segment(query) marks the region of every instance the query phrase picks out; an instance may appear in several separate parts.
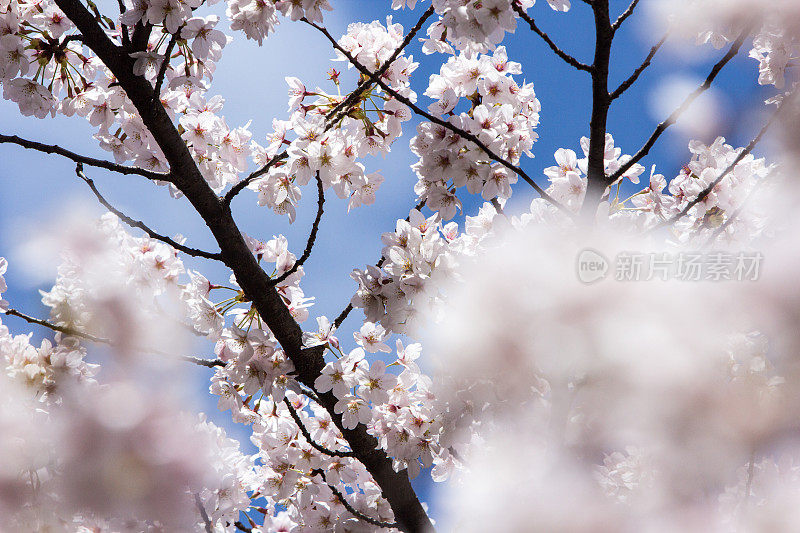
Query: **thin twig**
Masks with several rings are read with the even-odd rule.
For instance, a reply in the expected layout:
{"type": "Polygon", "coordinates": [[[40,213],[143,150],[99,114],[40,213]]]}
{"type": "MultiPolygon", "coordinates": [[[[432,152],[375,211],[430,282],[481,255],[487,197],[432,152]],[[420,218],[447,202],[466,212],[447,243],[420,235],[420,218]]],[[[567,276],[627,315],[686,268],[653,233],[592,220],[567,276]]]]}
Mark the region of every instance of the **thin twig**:
{"type": "MultiPolygon", "coordinates": [[[[124,48],[130,47],[131,43],[127,25],[120,23],[122,34],[122,43],[124,48]]],[[[120,15],[124,15],[126,11],[126,7],[123,0],[117,0],[120,15]]]]}
{"type": "MultiPolygon", "coordinates": [[[[10,307],[4,314],[19,318],[31,324],[42,326],[53,331],[62,333],[68,336],[81,338],[98,344],[113,345],[112,340],[97,336],[67,327],[58,325],[43,319],[39,319],[21,312],[10,307]]],[[[211,360],[190,356],[180,356],[180,359],[201,366],[212,368],[219,366],[223,367],[227,364],[220,359],[215,359],[211,360]]],[[[135,348],[139,351],[146,352],[151,352],[160,355],[171,355],[166,353],[143,348],[135,348]]]]}
{"type": "MultiPolygon", "coordinates": [[[[353,92],[344,100],[338,104],[326,114],[327,123],[325,131],[329,130],[358,99],[360,95],[369,84],[373,82],[371,78],[367,78],[359,84],[353,92]]],[[[231,200],[253,181],[265,173],[280,160],[287,157],[288,153],[284,151],[274,157],[261,168],[253,172],[246,178],[235,185],[224,197],[223,202],[230,206],[231,200]]],[[[379,77],[383,75],[413,38],[433,11],[432,5],[418,21],[400,45],[374,74],[379,77]]]]}
{"type": "Polygon", "coordinates": [[[199,493],[194,495],[196,505],[199,510],[200,514],[204,523],[206,533],[213,533],[213,529],[208,515],[206,511],[200,498],[199,493]]]}
{"type": "MultiPolygon", "coordinates": [[[[375,71],[374,75],[379,78],[383,76],[388,69],[412,40],[422,27],[425,22],[434,12],[434,7],[430,6],[411,29],[398,48],[396,48],[391,56],[375,71]]],[[[327,115],[328,122],[334,124],[346,113],[345,109],[351,106],[358,99],[360,95],[372,81],[370,77],[358,84],[355,90],[351,92],[349,96],[332,109],[327,115]]]]}
{"type": "Polygon", "coordinates": [[[223,205],[229,208],[230,204],[234,197],[256,179],[267,172],[279,161],[288,157],[288,151],[284,151],[274,156],[263,166],[259,169],[251,173],[249,176],[232,187],[224,197],[222,201],[223,205]]]}
{"type": "Polygon", "coordinates": [[[654,57],[669,37],[670,31],[667,31],[657,44],[653,46],[642,64],[632,73],[630,77],[620,84],[620,86],[610,94],[610,98],[612,101],[618,98],[628,89],[634,84],[639,77],[650,65],[654,57]]]}
{"type": "Polygon", "coordinates": [[[165,56],[159,68],[154,89],[154,96],[153,94],[154,101],[159,100],[161,88],[170,62],[170,57],[173,49],[185,24],[184,24],[179,27],[175,33],[171,35],[170,39],[165,52],[165,56]]]}
{"type": "Polygon", "coordinates": [[[159,173],[139,168],[122,165],[108,161],[87,157],[65,149],[55,145],[49,145],[42,143],[21,138],[15,135],[4,135],[0,134],[0,143],[10,143],[45,153],[50,154],[55,154],[70,159],[75,162],[116,172],[125,175],[139,175],[151,180],[156,180],[166,182],[171,182],[169,174],[159,173]]]}
{"type": "Polygon", "coordinates": [[[308,431],[298,414],[288,399],[284,397],[284,402],[289,410],[290,414],[304,437],[313,448],[328,456],[337,457],[355,457],[355,453],[351,451],[337,451],[331,450],[315,442],[308,431]]]}
{"type": "Polygon", "coordinates": [[[225,367],[226,363],[220,359],[214,359],[212,360],[194,357],[192,356],[181,356],[180,358],[186,362],[190,362],[197,365],[206,367],[210,368],[221,367],[225,367]]]}
{"type": "Polygon", "coordinates": [[[658,125],[653,133],[641,149],[628,161],[624,164],[611,176],[607,178],[607,183],[614,183],[628,171],[633,165],[637,163],[646,156],[659,138],[670,126],[674,124],[677,120],[700,95],[709,89],[719,73],[730,60],[737,55],[740,49],[750,32],[749,26],[739,36],[722,59],[716,63],[703,83],[685,99],[681,105],[666,119],[658,125]]]}
{"type": "Polygon", "coordinates": [[[749,460],[747,470],[747,476],[745,488],[745,492],[742,503],[741,501],[742,508],[746,507],[749,501],[753,478],[754,478],[754,470],[756,454],[755,449],[751,454],[749,460]]]}
{"type": "Polygon", "coordinates": [[[628,17],[632,15],[635,9],[639,2],[639,0],[633,0],[629,6],[617,19],[612,25],[612,29],[616,32],[622,24],[628,17]]]}
{"type": "Polygon", "coordinates": [[[180,251],[192,256],[221,261],[222,257],[220,253],[212,253],[197,249],[188,247],[177,242],[169,237],[157,233],[142,222],[129,217],[116,208],[99,192],[92,179],[88,178],[83,171],[82,163],[78,163],[76,167],[76,173],[90,188],[100,203],[119,218],[126,224],[133,228],[141,229],[150,237],[165,243],[180,251]]]}
{"type": "Polygon", "coordinates": [[[299,267],[303,265],[310,256],[315,242],[321,219],[323,213],[324,199],[324,194],[323,185],[318,171],[316,177],[318,188],[318,207],[316,217],[313,223],[307,242],[306,246],[301,256],[293,265],[290,269],[277,278],[272,281],[273,285],[278,285],[297,271],[299,267]]]}
{"type": "Polygon", "coordinates": [[[772,125],[779,117],[782,110],[797,93],[794,93],[791,97],[786,96],[767,122],[753,139],[724,171],[683,208],[680,212],[668,219],[663,221],[649,231],[653,231],[662,227],[673,224],[685,216],[696,205],[706,199],[716,186],[729,174],[734,170],[736,166],[748,156],[763,137],[772,125]]]}
{"type": "Polygon", "coordinates": [[[495,197],[496,198],[492,198],[491,203],[499,215],[500,214],[505,215],[503,208],[497,198],[495,197]]]}
{"type": "Polygon", "coordinates": [[[399,526],[399,524],[392,522],[384,522],[368,516],[353,508],[343,494],[335,487],[329,483],[327,481],[324,471],[320,469],[314,469],[311,473],[320,475],[323,480],[346,509],[350,513],[357,518],[363,521],[376,526],[384,528],[395,528],[399,526]]]}
{"type": "Polygon", "coordinates": [[[572,56],[565,52],[560,48],[555,43],[548,35],[537,26],[533,18],[528,15],[523,9],[517,0],[511,3],[513,8],[521,18],[527,22],[532,31],[538,34],[555,53],[568,64],[579,70],[590,72],[593,70],[593,66],[582,63],[572,56]]]}
{"type": "Polygon", "coordinates": [[[3,312],[4,314],[17,317],[31,324],[38,325],[69,336],[77,337],[97,343],[110,344],[110,340],[102,338],[67,327],[54,324],[45,320],[36,318],[12,308],[10,308],[3,312]]]}
{"type": "Polygon", "coordinates": [[[319,31],[326,36],[336,50],[340,51],[350,62],[353,66],[365,75],[369,77],[390,95],[410,108],[417,114],[436,124],[449,130],[479,147],[489,158],[499,163],[521,177],[543,198],[566,214],[571,218],[575,218],[574,214],[544,191],[539,185],[535,183],[523,169],[496,154],[473,134],[455,126],[448,122],[432,115],[422,109],[409,99],[399,93],[382,80],[374,76],[364,65],[359,62],[335,40],[328,30],[302,17],[301,20],[319,31]]]}
{"type": "MultiPolygon", "coordinates": [[[[352,303],[348,303],[348,304],[336,318],[333,323],[333,328],[338,329],[353,309],[352,303]]],[[[375,265],[377,268],[381,268],[384,263],[386,259],[383,255],[375,265]]],[[[415,210],[419,210],[425,205],[426,201],[422,199],[414,208],[415,210]]],[[[405,218],[406,222],[410,221],[410,215],[405,218]]]]}
{"type": "Polygon", "coordinates": [[[709,239],[704,243],[703,247],[706,248],[713,244],[732,223],[735,222],[754,196],[758,189],[768,177],[765,176],[756,182],[748,193],[740,206],[732,213],[728,217],[713,233],[709,239]]]}
{"type": "Polygon", "coordinates": [[[241,531],[242,531],[246,533],[251,533],[253,529],[246,526],[240,521],[236,521],[235,523],[234,521],[234,526],[241,531]]]}

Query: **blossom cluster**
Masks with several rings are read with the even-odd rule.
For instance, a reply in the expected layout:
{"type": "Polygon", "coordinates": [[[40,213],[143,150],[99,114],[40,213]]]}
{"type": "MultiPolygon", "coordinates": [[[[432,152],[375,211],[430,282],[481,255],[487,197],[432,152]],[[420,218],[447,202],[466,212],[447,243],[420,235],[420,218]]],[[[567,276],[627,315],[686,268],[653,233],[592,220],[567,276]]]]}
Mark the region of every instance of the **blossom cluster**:
{"type": "MultiPolygon", "coordinates": [[[[448,123],[462,131],[472,134],[498,156],[512,164],[517,164],[523,154],[532,155],[530,151],[538,136],[533,130],[539,123],[540,104],[536,97],[531,83],[520,86],[513,80],[513,75],[522,73],[519,63],[509,61],[504,47],[498,47],[492,55],[473,56],[462,53],[449,59],[442,67],[440,73],[432,76],[425,94],[438,101],[430,106],[431,112],[439,115],[446,114],[448,123]],[[456,113],[462,98],[471,101],[469,110],[456,113]]],[[[425,122],[417,127],[417,136],[411,140],[411,151],[421,159],[412,167],[419,178],[414,190],[431,210],[438,212],[445,221],[453,218],[462,205],[455,192],[460,187],[465,187],[470,194],[480,193],[485,200],[497,198],[508,199],[511,195],[511,185],[517,182],[517,176],[500,163],[491,160],[486,152],[470,141],[440,124],[425,122]]]]}
{"type": "MultiPolygon", "coordinates": [[[[428,37],[424,50],[429,53],[438,52],[452,53],[456,50],[476,52],[486,52],[502,42],[507,32],[512,34],[515,30],[517,14],[512,7],[512,1],[522,10],[527,10],[535,4],[535,0],[492,0],[476,2],[465,0],[433,0],[433,6],[440,19],[428,28],[428,37]]],[[[571,0],[546,0],[554,11],[565,12],[571,8],[571,0]]],[[[393,8],[405,7],[405,0],[393,0],[393,8]]],[[[416,0],[412,0],[407,4],[413,8],[416,0]]]]}
{"type": "Polygon", "coordinates": [[[235,31],[240,30],[244,32],[247,38],[255,40],[262,44],[264,38],[274,31],[280,21],[277,15],[279,13],[295,21],[304,17],[310,21],[322,23],[323,19],[322,10],[329,11],[333,9],[328,0],[276,0],[272,1],[244,0],[228,0],[227,5],[227,15],[231,22],[231,29],[235,31]]]}
{"type": "MultiPolygon", "coordinates": [[[[275,120],[268,148],[263,148],[254,143],[254,159],[263,168],[271,160],[282,159],[265,175],[247,185],[258,193],[258,205],[266,205],[279,214],[286,214],[293,222],[298,203],[302,195],[300,187],[317,178],[325,191],[331,187],[339,198],[348,200],[348,210],[374,201],[376,191],[384,179],[379,173],[366,173],[365,166],[357,160],[366,156],[387,153],[395,139],[402,134],[402,123],[412,118],[409,108],[361,75],[359,88],[351,95],[329,94],[320,89],[311,91],[297,78],[288,77],[291,117],[286,121],[275,120]],[[283,145],[287,145],[284,158],[280,155],[283,145]],[[315,97],[311,104],[306,101],[307,97],[315,97]],[[293,133],[297,136],[293,139],[286,138],[293,133]]],[[[377,71],[402,44],[403,28],[389,17],[385,26],[377,21],[368,24],[352,23],[338,43],[356,61],[372,72],[377,71]]],[[[410,88],[410,75],[418,67],[411,57],[400,54],[383,73],[381,79],[400,95],[414,100],[416,96],[410,88]]],[[[333,71],[331,78],[340,90],[339,72],[333,71]]],[[[338,50],[337,60],[348,60],[338,50]]]]}
{"type": "Polygon", "coordinates": [[[395,232],[383,234],[382,267],[369,266],[364,270],[355,269],[351,276],[359,285],[351,303],[355,308],[363,309],[367,321],[378,322],[388,331],[415,335],[422,324],[435,309],[442,296],[439,289],[439,283],[455,275],[461,258],[475,254],[481,241],[492,228],[492,221],[497,215],[496,208],[487,202],[476,217],[466,217],[465,232],[459,234],[457,224],[453,222],[442,225],[438,213],[426,218],[417,210],[411,210],[408,220],[398,220],[395,232]]]}
{"type": "MultiPolygon", "coordinates": [[[[568,209],[575,211],[583,204],[587,183],[589,146],[589,138],[581,137],[580,144],[585,157],[578,160],[576,153],[570,149],[559,149],[555,154],[556,166],[546,168],[544,172],[551,184],[547,190],[548,194],[568,209]]],[[[605,137],[604,156],[604,174],[607,176],[615,174],[621,167],[632,158],[628,155],[622,155],[620,147],[615,147],[613,136],[608,132],[605,137]]],[[[638,184],[640,175],[644,172],[644,168],[637,163],[631,166],[623,175],[617,185],[621,183],[622,178],[627,178],[631,183],[638,184]]]]}

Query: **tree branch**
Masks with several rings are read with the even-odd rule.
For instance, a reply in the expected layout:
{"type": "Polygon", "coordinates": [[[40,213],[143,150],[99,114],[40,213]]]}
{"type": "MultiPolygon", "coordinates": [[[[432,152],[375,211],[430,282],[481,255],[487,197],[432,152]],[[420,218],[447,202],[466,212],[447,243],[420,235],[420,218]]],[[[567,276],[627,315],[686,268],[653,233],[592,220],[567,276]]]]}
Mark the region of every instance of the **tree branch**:
{"type": "MultiPolygon", "coordinates": [[[[326,118],[328,122],[325,129],[326,132],[345,114],[345,110],[354,104],[358,100],[359,96],[368,85],[373,82],[370,77],[360,83],[350,95],[327,113],[326,118]]],[[[374,74],[378,77],[382,76],[419,31],[426,20],[430,17],[434,10],[432,5],[422,16],[411,30],[402,43],[374,74]]],[[[236,184],[224,197],[225,203],[229,205],[234,197],[257,178],[264,174],[278,161],[288,156],[288,153],[284,151],[274,157],[264,166],[251,174],[245,179],[236,184]]]]}
{"type": "MultiPolygon", "coordinates": [[[[348,304],[336,318],[333,323],[333,328],[338,329],[353,309],[352,303],[348,303],[348,304]]],[[[381,268],[384,263],[386,259],[383,255],[375,265],[377,268],[381,268]]],[[[422,199],[413,209],[419,210],[425,205],[426,201],[422,199]]],[[[406,222],[410,222],[410,215],[405,218],[406,222]]]]}
{"type": "Polygon", "coordinates": [[[321,219],[323,213],[324,199],[325,201],[323,185],[318,171],[316,177],[318,188],[318,207],[316,217],[312,225],[312,228],[308,238],[306,246],[301,256],[290,269],[280,276],[272,281],[276,286],[296,272],[299,267],[303,265],[310,256],[315,242],[321,219]]]}
{"type": "Polygon", "coordinates": [[[224,206],[229,209],[232,200],[236,196],[245,188],[256,179],[270,170],[276,163],[289,156],[287,151],[283,151],[273,157],[261,168],[253,172],[246,178],[235,185],[226,193],[222,200],[224,206]]]}
{"type": "MultiPolygon", "coordinates": [[[[303,348],[302,330],[249,249],[225,202],[217,196],[203,177],[184,141],[163,106],[153,106],[153,88],[145,78],[133,74],[133,58],[112,42],[80,0],[55,0],[58,6],[85,37],[85,43],[115,76],[169,163],[173,183],[191,203],[208,226],[220,247],[224,262],[232,271],[242,289],[295,366],[297,379],[310,388],[325,366],[321,348],[303,348]]],[[[321,405],[326,409],[354,452],[378,485],[393,511],[399,528],[408,532],[422,532],[432,530],[432,524],[415,493],[405,471],[395,472],[392,466],[392,460],[384,451],[377,449],[377,440],[367,433],[363,425],[349,431],[344,427],[341,416],[336,414],[334,408],[337,400],[332,393],[319,394],[321,405]]]]}
{"type": "Polygon", "coordinates": [[[251,533],[253,529],[246,526],[240,521],[236,521],[235,523],[234,521],[234,525],[237,529],[246,533],[251,533]]]}
{"type": "Polygon", "coordinates": [[[358,519],[373,525],[384,528],[394,528],[401,527],[396,523],[384,522],[368,516],[353,508],[343,494],[335,487],[327,482],[327,481],[324,471],[320,469],[312,470],[312,474],[319,474],[334,494],[346,509],[346,510],[358,519]]]}
{"type": "Polygon", "coordinates": [[[667,31],[658,43],[653,46],[642,64],[634,71],[630,77],[620,84],[618,88],[611,93],[610,98],[612,101],[618,98],[636,82],[639,77],[650,65],[653,58],[669,37],[670,31],[667,31]]]}
{"type": "Polygon", "coordinates": [[[154,89],[154,95],[157,101],[160,99],[161,86],[162,86],[170,61],[170,57],[173,49],[185,24],[184,24],[179,27],[175,33],[171,35],[170,40],[167,46],[164,59],[159,68],[154,89]]]}
{"type": "Polygon", "coordinates": [[[199,496],[199,494],[194,494],[195,502],[200,514],[203,521],[206,533],[213,533],[213,528],[207,513],[199,496]]]}
{"type": "Polygon", "coordinates": [[[185,361],[190,362],[197,365],[207,367],[209,368],[222,367],[226,366],[226,363],[220,359],[215,359],[211,360],[207,359],[199,358],[191,356],[181,356],[180,358],[185,361]]]}
{"type": "Polygon", "coordinates": [[[550,37],[536,25],[534,19],[527,14],[520,5],[518,0],[512,1],[512,7],[521,18],[526,21],[531,29],[542,38],[551,49],[557,55],[568,64],[576,69],[592,73],[593,67],[582,63],[558,47],[550,37]]]}
{"type": "Polygon", "coordinates": [[[57,325],[45,320],[36,318],[21,312],[13,308],[9,308],[0,314],[4,314],[17,317],[31,324],[39,325],[54,331],[62,333],[66,335],[81,338],[93,342],[106,344],[110,344],[110,340],[102,338],[67,327],[57,325]]]}
{"type": "Polygon", "coordinates": [[[479,147],[488,157],[522,177],[539,195],[566,214],[571,218],[574,217],[573,213],[554,199],[532,180],[528,174],[518,166],[497,155],[487,146],[474,135],[443,120],[428,113],[415,104],[408,98],[400,94],[382,80],[378,78],[341,46],[326,29],[302,17],[301,20],[319,31],[326,36],[336,50],[340,51],[350,62],[353,66],[365,75],[369,77],[390,95],[410,108],[417,114],[436,124],[445,128],[455,133],[479,147]]]}
{"type": "Polygon", "coordinates": [[[154,231],[141,221],[136,220],[129,217],[116,208],[99,192],[92,179],[88,178],[83,171],[82,163],[78,163],[76,167],[76,173],[90,188],[100,203],[107,209],[122,220],[126,224],[131,227],[143,230],[148,236],[154,239],[165,243],[180,251],[192,256],[221,261],[223,256],[219,253],[212,253],[182,245],[169,237],[159,234],[154,231]]]}
{"type": "Polygon", "coordinates": [[[736,166],[748,156],[778,118],[781,112],[785,106],[789,105],[790,100],[793,100],[797,93],[797,91],[790,96],[785,97],[784,99],[761,130],[724,171],[683,208],[679,213],[655,226],[650,231],[669,225],[673,224],[689,213],[690,210],[699,203],[706,199],[716,186],[729,174],[734,170],[736,166]]]}
{"type": "Polygon", "coordinates": [[[612,29],[615,33],[622,24],[628,17],[632,15],[635,9],[639,2],[639,0],[633,0],[629,6],[617,19],[612,25],[612,29]]]}
{"type": "Polygon", "coordinates": [[[130,167],[107,161],[84,156],[60,147],[56,145],[49,145],[21,138],[14,135],[10,136],[0,134],[0,143],[10,143],[45,153],[59,155],[75,162],[94,167],[101,168],[125,175],[139,175],[151,180],[170,182],[171,178],[169,174],[164,174],[134,167],[130,167]]]}
{"type": "Polygon", "coordinates": [[[608,115],[611,103],[611,99],[608,90],[608,84],[610,57],[614,36],[609,17],[609,0],[596,0],[592,6],[594,15],[596,39],[595,52],[592,74],[592,109],[590,121],[590,141],[588,153],[587,172],[587,187],[581,211],[582,217],[586,220],[592,219],[596,211],[596,207],[603,195],[607,186],[605,182],[605,162],[604,158],[608,115]]]}
{"type": "Polygon", "coordinates": [[[304,437],[313,448],[328,456],[337,457],[355,457],[355,454],[351,451],[337,451],[331,450],[315,442],[312,438],[298,414],[288,399],[284,397],[284,402],[288,409],[293,419],[299,428],[304,437]]]}
{"type": "MultiPolygon", "coordinates": [[[[79,338],[100,344],[113,345],[112,340],[95,336],[75,329],[57,325],[45,320],[36,318],[21,312],[15,309],[11,308],[2,313],[10,316],[14,316],[23,320],[31,324],[42,326],[53,331],[62,333],[66,335],[79,338]]],[[[180,359],[201,366],[212,368],[219,366],[224,367],[226,363],[219,359],[210,360],[191,356],[180,356],[180,359]]],[[[164,352],[160,352],[143,348],[137,348],[139,351],[155,353],[161,355],[169,355],[164,352]]]]}
{"type": "Polygon", "coordinates": [[[611,176],[607,178],[607,183],[613,183],[627,172],[633,165],[637,163],[646,156],[659,138],[670,126],[674,124],[677,120],[700,95],[710,88],[717,76],[727,63],[737,55],[740,49],[750,32],[749,26],[739,36],[722,59],[716,63],[703,83],[685,99],[683,103],[666,119],[658,125],[653,133],[643,146],[629,161],[624,164],[611,176]]]}
{"type": "MultiPolygon", "coordinates": [[[[408,45],[419,31],[424,23],[434,12],[434,7],[431,5],[423,14],[417,22],[411,29],[404,39],[401,44],[393,53],[374,73],[375,77],[381,78],[391,65],[408,45]]],[[[330,123],[335,123],[346,114],[344,110],[350,107],[358,99],[360,95],[372,81],[371,77],[362,81],[350,95],[336,106],[328,113],[327,117],[330,123]]]]}

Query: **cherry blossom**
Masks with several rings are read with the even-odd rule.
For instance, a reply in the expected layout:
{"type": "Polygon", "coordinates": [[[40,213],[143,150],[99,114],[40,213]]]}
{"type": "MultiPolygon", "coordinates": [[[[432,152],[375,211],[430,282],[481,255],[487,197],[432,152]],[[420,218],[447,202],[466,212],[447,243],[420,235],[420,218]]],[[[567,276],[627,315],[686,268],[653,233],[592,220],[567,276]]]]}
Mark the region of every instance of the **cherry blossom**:
{"type": "MultiPolygon", "coordinates": [[[[534,18],[572,16],[570,0],[393,1],[383,8],[403,11],[382,20],[349,23],[341,36],[322,26],[333,6],[328,0],[225,0],[225,22],[202,0],[126,0],[112,16],[90,3],[88,16],[70,21],[70,1],[0,1],[0,85],[24,117],[84,119],[107,161],[3,134],[1,141],[69,158],[108,212],[98,219],[68,214],[24,246],[58,271],[40,298],[49,315],[31,321],[55,332],[17,330],[25,318],[6,283],[7,260],[0,261],[0,317],[0,530],[197,531],[423,531],[431,526],[427,508],[405,479],[431,476],[446,531],[796,530],[798,374],[796,319],[800,294],[789,281],[800,266],[796,250],[797,190],[785,176],[797,163],[794,99],[800,18],[797,2],[755,0],[654,2],[646,9],[672,21],[674,39],[731,50],[712,70],[707,86],[741,46],[753,70],[750,83],[762,85],[779,112],[746,147],[724,138],[691,139],[675,168],[651,159],[650,144],[626,154],[596,115],[628,90],[626,83],[593,108],[591,136],[556,143],[555,162],[536,167],[541,105],[533,86],[540,73],[509,57],[512,39],[532,28],[565,63],[608,82],[603,53],[586,66],[535,29],[534,18]],[[331,41],[335,66],[318,86],[287,71],[287,111],[267,122],[234,123],[212,81],[234,35],[262,43],[282,24],[305,24],[331,41]],[[419,205],[370,242],[381,247],[380,261],[353,269],[351,304],[333,320],[317,312],[305,276],[314,270],[323,210],[366,210],[397,185],[398,169],[381,167],[379,156],[407,149],[413,154],[411,189],[419,205]],[[194,249],[183,236],[168,237],[113,208],[83,168],[97,166],[158,184],[199,212],[220,252],[194,249]],[[239,229],[233,201],[238,196],[292,222],[307,211],[318,213],[307,240],[263,233],[268,224],[239,229]],[[198,364],[209,375],[208,392],[252,446],[244,453],[240,442],[195,412],[181,364],[198,364]],[[697,283],[631,271],[636,253],[651,263],[706,252],[718,262],[697,283]],[[768,259],[768,268],[739,284],[721,269],[746,254],[768,259]],[[582,253],[616,264],[591,282],[580,278],[582,253]],[[757,146],[773,121],[783,126],[783,143],[757,146]],[[426,75],[412,55],[421,40],[426,75]],[[421,17],[413,30],[396,22],[421,17]]],[[[609,30],[599,31],[596,49],[610,51],[616,27],[639,14],[633,1],[609,30]]],[[[581,6],[604,21],[607,0],[581,6]]],[[[629,84],[649,66],[656,47],[629,84]]],[[[658,126],[653,143],[673,121],[658,126]]]]}

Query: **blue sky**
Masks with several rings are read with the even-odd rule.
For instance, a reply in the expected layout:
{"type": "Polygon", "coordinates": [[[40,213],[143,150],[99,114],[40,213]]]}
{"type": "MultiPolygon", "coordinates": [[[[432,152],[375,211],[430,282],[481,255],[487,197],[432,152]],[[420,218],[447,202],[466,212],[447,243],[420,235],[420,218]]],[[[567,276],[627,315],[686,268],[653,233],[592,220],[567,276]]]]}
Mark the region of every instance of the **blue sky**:
{"type": "MultiPolygon", "coordinates": [[[[414,203],[413,184],[417,181],[409,166],[414,161],[407,144],[414,130],[407,125],[407,135],[396,142],[391,155],[367,161],[368,171],[381,171],[386,179],[373,206],[360,207],[347,214],[347,203],[329,194],[320,231],[302,285],[307,295],[317,297],[307,329],[315,329],[313,317],[324,314],[333,319],[348,302],[356,286],[348,276],[352,269],[376,262],[381,251],[380,233],[393,230],[396,219],[405,217],[414,203]]],[[[333,51],[324,37],[304,24],[286,22],[260,47],[237,32],[219,65],[209,95],[222,94],[226,100],[223,113],[232,128],[250,121],[254,139],[263,144],[265,135],[271,131],[272,117],[287,118],[285,76],[297,76],[307,84],[333,91],[325,73],[331,66],[345,71],[343,63],[332,63],[333,51]]],[[[101,213],[85,185],[76,178],[72,162],[7,145],[0,145],[0,255],[10,259],[8,299],[15,308],[43,317],[47,310],[40,304],[37,289],[49,289],[51,282],[19,266],[17,246],[29,239],[40,225],[51,223],[80,204],[101,213]]],[[[566,66],[539,38],[522,25],[505,42],[511,59],[523,63],[523,80],[533,83],[542,108],[534,159],[525,158],[520,165],[544,186],[543,169],[553,164],[553,153],[562,146],[580,152],[579,138],[588,134],[591,85],[589,75],[566,66]]],[[[693,47],[692,53],[662,52],[638,84],[617,101],[611,111],[609,129],[625,153],[635,153],[663,117],[652,114],[651,101],[668,76],[678,75],[701,81],[710,66],[725,52],[693,47]]],[[[115,206],[164,234],[188,235],[190,245],[211,250],[216,248],[206,227],[185,201],[170,198],[165,188],[155,188],[139,177],[113,175],[97,169],[86,170],[115,206]]],[[[755,84],[757,63],[743,53],[721,74],[717,86],[723,121],[718,132],[736,146],[745,145],[760,126],[757,108],[750,107],[763,96],[755,84]]],[[[20,116],[14,103],[0,100],[0,132],[62,146],[90,156],[110,158],[90,137],[94,130],[83,118],[32,119],[20,116]]],[[[294,225],[255,204],[255,195],[245,191],[234,203],[234,212],[245,232],[265,240],[282,233],[288,237],[291,247],[299,257],[314,217],[315,201],[303,202],[294,225]]],[[[542,0],[529,12],[557,43],[585,63],[591,62],[595,34],[590,8],[577,0],[568,14],[555,13],[542,0]]],[[[612,53],[612,89],[640,63],[661,33],[641,27],[643,13],[636,13],[619,34],[612,53]]],[[[326,15],[326,25],[334,36],[343,34],[348,22],[382,20],[390,13],[406,28],[412,27],[425,5],[413,11],[389,12],[389,0],[330,0],[337,10],[326,15]]],[[[669,132],[643,163],[648,169],[653,162],[668,178],[675,175],[688,155],[686,136],[669,132]]],[[[423,95],[429,74],[437,71],[443,56],[423,56],[416,41],[407,49],[421,65],[411,79],[424,107],[429,102],[423,95]]],[[[246,438],[241,426],[233,429],[226,414],[216,414],[214,400],[201,400],[198,409],[208,411],[212,420],[229,428],[236,435],[246,438]]],[[[211,280],[227,281],[227,272],[206,260],[187,260],[187,264],[204,272],[211,280]]],[[[510,209],[525,207],[536,194],[524,182],[518,183],[510,209]]],[[[362,314],[355,311],[338,334],[344,347],[351,346],[352,330],[360,325],[362,314]]],[[[185,369],[201,393],[207,389],[209,370],[192,367],[185,369]]],[[[26,325],[12,317],[2,319],[17,334],[30,330],[26,325]]],[[[482,201],[478,196],[464,201],[466,214],[474,214],[482,201]]],[[[621,12],[628,2],[612,0],[612,11],[621,12]]],[[[354,74],[343,81],[343,90],[353,86],[354,74]]],[[[51,279],[58,265],[44,266],[51,279]]],[[[305,189],[306,200],[316,197],[312,189],[305,189]]],[[[222,4],[211,8],[223,17],[222,4]]]]}

